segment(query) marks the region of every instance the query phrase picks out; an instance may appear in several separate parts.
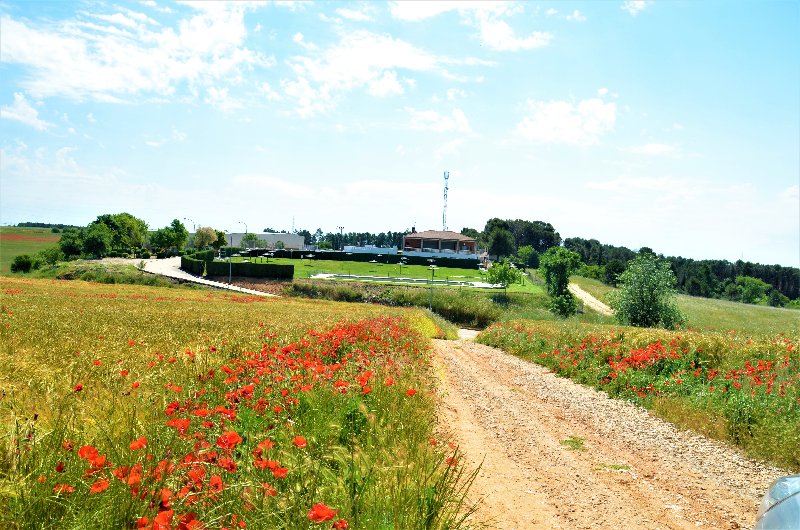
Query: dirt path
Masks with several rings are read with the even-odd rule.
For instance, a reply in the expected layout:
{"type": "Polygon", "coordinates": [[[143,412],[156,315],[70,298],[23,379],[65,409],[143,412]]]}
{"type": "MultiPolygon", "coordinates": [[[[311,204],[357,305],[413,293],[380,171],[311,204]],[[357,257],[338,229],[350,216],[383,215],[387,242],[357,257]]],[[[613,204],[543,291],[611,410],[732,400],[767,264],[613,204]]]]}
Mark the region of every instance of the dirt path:
{"type": "Polygon", "coordinates": [[[560,528],[565,529],[673,529],[696,528],[731,529],[753,526],[760,498],[773,478],[787,473],[752,462],[726,446],[674,428],[634,406],[557,377],[544,368],[468,340],[435,342],[437,369],[441,379],[440,422],[460,446],[469,465],[483,464],[472,490],[471,500],[483,499],[473,521],[504,529],[560,528]],[[583,450],[572,450],[563,442],[570,439],[583,450]]]}
{"type": "Polygon", "coordinates": [[[598,312],[605,315],[612,316],[613,312],[611,308],[574,283],[568,284],[568,289],[577,297],[584,302],[585,305],[598,312]]]}

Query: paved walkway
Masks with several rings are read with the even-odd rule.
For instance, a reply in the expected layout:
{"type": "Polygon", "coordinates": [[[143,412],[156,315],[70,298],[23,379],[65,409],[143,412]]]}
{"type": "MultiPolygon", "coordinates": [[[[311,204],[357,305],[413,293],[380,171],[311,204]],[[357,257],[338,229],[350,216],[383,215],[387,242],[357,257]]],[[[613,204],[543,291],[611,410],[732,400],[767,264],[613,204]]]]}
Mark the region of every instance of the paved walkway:
{"type": "MultiPolygon", "coordinates": [[[[180,269],[181,257],[172,257],[174,258],[145,260],[145,265],[144,270],[149,273],[155,274],[203,285],[258,296],[277,296],[272,294],[240,287],[225,283],[212,281],[201,278],[188,273],[180,269]]],[[[135,260],[137,264],[140,261],[135,260]]]]}

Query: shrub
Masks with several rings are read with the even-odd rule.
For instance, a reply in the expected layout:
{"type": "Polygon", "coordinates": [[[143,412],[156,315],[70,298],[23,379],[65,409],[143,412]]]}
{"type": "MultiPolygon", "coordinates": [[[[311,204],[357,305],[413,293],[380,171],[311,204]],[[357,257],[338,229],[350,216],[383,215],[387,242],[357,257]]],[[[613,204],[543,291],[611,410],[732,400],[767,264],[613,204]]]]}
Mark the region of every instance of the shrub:
{"type": "Polygon", "coordinates": [[[551,297],[551,300],[549,308],[551,312],[563,317],[568,317],[575,314],[577,307],[575,298],[569,291],[563,294],[551,297]]]}
{"type": "Polygon", "coordinates": [[[675,300],[675,291],[676,279],[669,263],[650,253],[641,253],[637,258],[628,263],[626,270],[618,276],[619,290],[609,295],[610,305],[621,323],[639,327],[657,327],[672,328],[685,322],[686,318],[677,307],[675,300]]]}
{"type": "Polygon", "coordinates": [[[33,266],[33,259],[30,255],[26,254],[22,254],[15,257],[12,262],[10,266],[10,270],[15,273],[19,272],[26,273],[30,272],[33,266]]]}

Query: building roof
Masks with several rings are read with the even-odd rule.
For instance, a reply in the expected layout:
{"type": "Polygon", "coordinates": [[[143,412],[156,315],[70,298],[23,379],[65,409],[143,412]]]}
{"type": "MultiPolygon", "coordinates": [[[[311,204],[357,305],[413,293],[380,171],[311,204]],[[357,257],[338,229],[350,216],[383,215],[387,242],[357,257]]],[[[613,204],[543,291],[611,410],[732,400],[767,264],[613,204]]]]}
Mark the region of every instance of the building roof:
{"type": "Polygon", "coordinates": [[[427,231],[410,233],[405,235],[405,238],[437,239],[442,240],[473,241],[475,241],[475,239],[456,232],[448,231],[443,231],[429,230],[427,231]]]}

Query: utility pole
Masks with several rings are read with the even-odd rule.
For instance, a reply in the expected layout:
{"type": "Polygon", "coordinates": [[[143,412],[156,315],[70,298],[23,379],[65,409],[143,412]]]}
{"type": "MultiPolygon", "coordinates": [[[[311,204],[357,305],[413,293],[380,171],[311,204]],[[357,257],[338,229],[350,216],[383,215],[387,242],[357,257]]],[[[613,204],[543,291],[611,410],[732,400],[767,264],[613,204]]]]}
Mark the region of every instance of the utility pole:
{"type": "Polygon", "coordinates": [[[339,226],[337,227],[340,231],[340,250],[343,250],[343,226],[339,226]]]}

